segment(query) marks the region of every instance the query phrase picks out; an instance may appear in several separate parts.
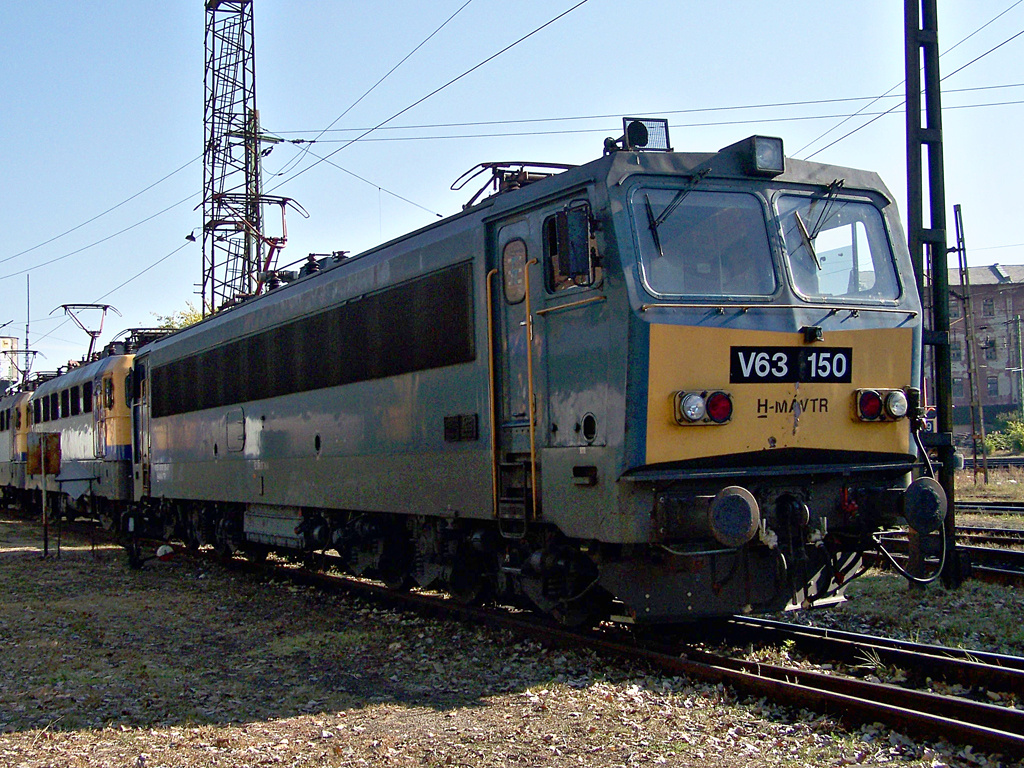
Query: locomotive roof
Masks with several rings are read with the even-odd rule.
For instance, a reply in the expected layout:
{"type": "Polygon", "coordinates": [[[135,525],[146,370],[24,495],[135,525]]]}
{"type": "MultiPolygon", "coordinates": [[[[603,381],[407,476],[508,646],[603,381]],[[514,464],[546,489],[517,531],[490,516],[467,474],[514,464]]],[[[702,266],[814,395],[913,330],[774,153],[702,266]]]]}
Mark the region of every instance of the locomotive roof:
{"type": "MultiPolygon", "coordinates": [[[[743,168],[742,158],[729,147],[714,153],[645,152],[619,151],[533,183],[521,189],[494,195],[468,210],[476,210],[489,204],[493,209],[493,215],[502,215],[511,209],[534,203],[539,199],[564,192],[568,188],[602,180],[609,188],[622,185],[631,177],[648,175],[687,176],[705,172],[708,179],[753,179],[743,168]]],[[[837,179],[844,180],[844,190],[864,190],[879,193],[891,204],[894,198],[876,172],[787,158],[784,172],[770,179],[754,178],[758,182],[797,184],[826,187],[837,179]]]]}
{"type": "MultiPolygon", "coordinates": [[[[316,285],[324,275],[338,268],[371,269],[398,244],[415,239],[427,244],[439,239],[536,205],[540,202],[597,184],[612,188],[625,185],[632,176],[692,177],[701,173],[706,179],[747,180],[759,185],[795,184],[824,188],[842,178],[844,191],[871,191],[892,204],[894,198],[875,172],[787,158],[784,172],[769,178],[753,176],[744,170],[745,159],[738,148],[742,142],[715,152],[694,153],[621,150],[612,152],[585,164],[573,167],[509,191],[497,193],[457,213],[350,257],[332,260],[318,271],[253,299],[239,303],[189,327],[146,345],[139,352],[154,351],[192,336],[203,334],[204,330],[231,316],[239,321],[242,316],[270,306],[266,303],[303,285],[316,285]]],[[[238,332],[244,335],[251,324],[262,325],[257,321],[246,321],[238,332]]],[[[195,345],[186,343],[185,347],[204,346],[201,342],[195,345]]]]}
{"type": "Polygon", "coordinates": [[[49,379],[38,386],[32,393],[32,398],[45,395],[85,381],[91,381],[98,375],[117,366],[119,362],[124,359],[130,360],[132,356],[120,355],[111,355],[80,365],[66,372],[49,379]]]}

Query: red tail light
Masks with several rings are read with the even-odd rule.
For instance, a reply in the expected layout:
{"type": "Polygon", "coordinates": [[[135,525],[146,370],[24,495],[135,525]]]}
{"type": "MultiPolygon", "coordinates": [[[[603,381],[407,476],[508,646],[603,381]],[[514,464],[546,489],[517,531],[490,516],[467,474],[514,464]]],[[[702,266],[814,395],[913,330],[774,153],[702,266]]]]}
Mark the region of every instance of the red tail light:
{"type": "Polygon", "coordinates": [[[873,390],[864,390],[860,392],[858,400],[858,416],[863,420],[873,421],[878,419],[882,416],[883,406],[883,400],[879,393],[873,390]]]}
{"type": "Polygon", "coordinates": [[[706,404],[707,416],[715,423],[724,423],[730,419],[733,411],[733,404],[731,399],[727,393],[719,391],[711,394],[707,399],[706,404]]]}

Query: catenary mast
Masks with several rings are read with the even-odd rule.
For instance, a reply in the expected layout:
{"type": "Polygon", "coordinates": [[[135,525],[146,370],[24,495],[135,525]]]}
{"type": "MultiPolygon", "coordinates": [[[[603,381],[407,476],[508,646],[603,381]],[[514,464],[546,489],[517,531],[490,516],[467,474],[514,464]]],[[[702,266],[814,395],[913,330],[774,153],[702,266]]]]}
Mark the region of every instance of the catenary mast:
{"type": "Polygon", "coordinates": [[[204,111],[205,139],[204,157],[202,310],[204,316],[262,291],[261,273],[272,271],[277,253],[284,244],[285,236],[270,238],[264,235],[262,206],[271,202],[282,208],[282,228],[286,198],[270,198],[262,194],[261,166],[262,144],[275,141],[261,134],[256,101],[253,0],[206,0],[204,111]]]}

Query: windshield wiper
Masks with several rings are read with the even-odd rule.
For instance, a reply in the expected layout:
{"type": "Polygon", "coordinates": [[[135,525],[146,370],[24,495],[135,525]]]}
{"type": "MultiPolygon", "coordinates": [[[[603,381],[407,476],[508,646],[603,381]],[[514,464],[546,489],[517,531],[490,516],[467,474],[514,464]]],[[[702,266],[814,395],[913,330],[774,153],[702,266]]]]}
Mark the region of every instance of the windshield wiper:
{"type": "Polygon", "coordinates": [[[812,240],[817,237],[823,227],[828,220],[828,215],[831,208],[837,197],[838,191],[844,186],[845,179],[834,179],[828,186],[826,190],[826,195],[823,208],[809,235],[812,240]]]}
{"type": "MultiPolygon", "coordinates": [[[[653,220],[653,227],[657,227],[664,223],[667,219],[683,201],[688,194],[697,186],[710,171],[710,168],[704,168],[697,172],[692,178],[691,184],[686,188],[679,191],[656,219],[653,220]]],[[[650,209],[649,202],[647,207],[650,209]]]]}
{"type": "Polygon", "coordinates": [[[813,237],[808,231],[805,224],[798,211],[794,211],[794,215],[803,244],[809,253],[818,271],[823,270],[816,253],[813,242],[813,237]]]}
{"type": "Polygon", "coordinates": [[[659,221],[655,218],[648,194],[645,194],[645,205],[649,226],[659,257],[664,258],[664,254],[657,229],[659,225],[659,221]]]}

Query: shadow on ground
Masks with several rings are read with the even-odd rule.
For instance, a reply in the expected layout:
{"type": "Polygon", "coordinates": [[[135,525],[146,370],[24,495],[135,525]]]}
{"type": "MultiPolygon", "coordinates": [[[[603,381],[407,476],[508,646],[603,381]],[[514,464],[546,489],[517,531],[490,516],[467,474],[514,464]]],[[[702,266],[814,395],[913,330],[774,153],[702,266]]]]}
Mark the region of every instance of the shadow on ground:
{"type": "Polygon", "coordinates": [[[0,732],[87,729],[111,725],[133,727],[241,723],[394,703],[440,710],[477,706],[488,696],[522,690],[548,682],[589,685],[589,666],[576,654],[550,650],[499,631],[405,615],[352,598],[283,583],[266,583],[208,564],[182,560],[133,572],[120,550],[91,550],[67,541],[60,558],[43,559],[25,547],[25,539],[39,536],[32,525],[0,520],[0,732]]]}

